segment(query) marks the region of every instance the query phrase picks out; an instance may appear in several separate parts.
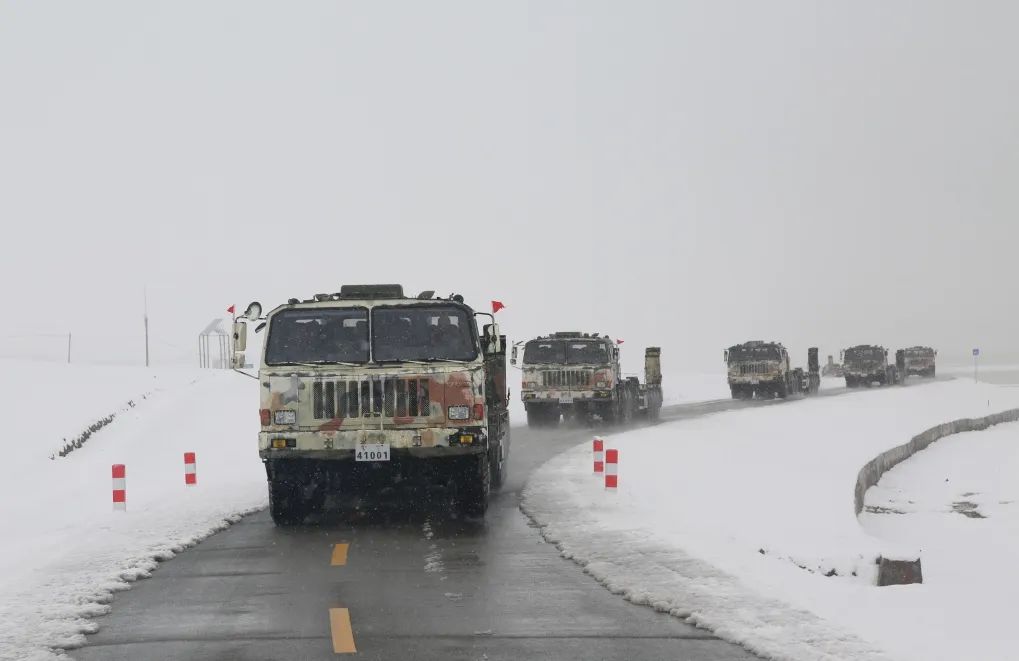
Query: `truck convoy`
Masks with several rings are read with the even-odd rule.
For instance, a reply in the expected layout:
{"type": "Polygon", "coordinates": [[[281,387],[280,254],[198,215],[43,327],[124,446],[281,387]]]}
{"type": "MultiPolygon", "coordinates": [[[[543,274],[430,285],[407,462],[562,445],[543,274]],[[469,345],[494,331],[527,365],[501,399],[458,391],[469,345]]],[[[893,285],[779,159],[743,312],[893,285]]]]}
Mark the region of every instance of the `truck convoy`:
{"type": "MultiPolygon", "coordinates": [[[[881,346],[873,345],[858,345],[846,349],[842,352],[844,377],[848,388],[869,387],[875,382],[881,385],[888,385],[900,383],[905,373],[900,370],[901,365],[892,364],[888,363],[888,350],[881,346]]],[[[896,357],[901,361],[902,351],[896,357]]]]}
{"type": "Polygon", "coordinates": [[[901,353],[901,364],[900,368],[905,376],[918,376],[932,378],[936,377],[936,359],[937,351],[930,347],[920,346],[908,347],[910,348],[900,349],[897,353],[897,363],[900,362],[899,358],[901,353]]]}
{"type": "Polygon", "coordinates": [[[725,351],[724,358],[727,365],[728,382],[732,399],[752,399],[755,395],[759,398],[784,398],[794,393],[815,394],[820,388],[820,370],[817,347],[808,349],[808,368],[792,368],[788,350],[778,342],[749,341],[731,347],[725,351]]]}
{"type": "MultiPolygon", "coordinates": [[[[267,328],[258,375],[261,396],[258,447],[267,475],[271,517],[279,525],[299,523],[308,514],[321,509],[327,496],[336,493],[359,495],[381,480],[422,482],[447,487],[461,513],[473,517],[485,514],[491,489],[503,481],[510,440],[504,339],[493,319],[479,331],[475,312],[458,294],[438,299],[431,290],[408,298],[400,285],[344,285],[337,294],[319,294],[307,300],[292,299],[263,316],[259,303],[252,303],[234,329],[235,351],[245,351],[247,322],[260,322],[255,332],[267,328]]],[[[235,364],[243,364],[242,354],[234,355],[235,364]]]]}
{"type": "Polygon", "coordinates": [[[513,346],[511,364],[522,363],[522,380],[521,397],[525,407],[529,427],[555,427],[563,420],[591,421],[596,418],[608,423],[628,423],[637,415],[643,414],[653,421],[659,417],[662,403],[660,347],[648,347],[645,352],[645,380],[643,385],[636,376],[624,376],[620,367],[620,348],[607,336],[595,333],[557,332],[524,343],[522,360],[518,353],[519,346],[513,346]]]}

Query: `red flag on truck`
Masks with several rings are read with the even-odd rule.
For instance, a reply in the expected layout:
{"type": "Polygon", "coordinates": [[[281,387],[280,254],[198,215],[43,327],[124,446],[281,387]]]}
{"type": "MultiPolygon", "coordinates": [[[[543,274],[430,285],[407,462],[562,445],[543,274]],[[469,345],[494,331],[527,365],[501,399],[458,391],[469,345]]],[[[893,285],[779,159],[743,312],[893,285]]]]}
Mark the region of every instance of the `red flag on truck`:
{"type": "Polygon", "coordinates": [[[625,340],[620,339],[616,339],[616,344],[619,345],[625,342],[623,341],[625,340]]]}
{"type": "Polygon", "coordinates": [[[493,314],[498,312],[506,307],[502,302],[493,300],[492,302],[491,300],[493,314]]]}
{"type": "Polygon", "coordinates": [[[233,315],[234,313],[235,315],[235,305],[231,305],[228,309],[227,307],[227,312],[233,315]]]}

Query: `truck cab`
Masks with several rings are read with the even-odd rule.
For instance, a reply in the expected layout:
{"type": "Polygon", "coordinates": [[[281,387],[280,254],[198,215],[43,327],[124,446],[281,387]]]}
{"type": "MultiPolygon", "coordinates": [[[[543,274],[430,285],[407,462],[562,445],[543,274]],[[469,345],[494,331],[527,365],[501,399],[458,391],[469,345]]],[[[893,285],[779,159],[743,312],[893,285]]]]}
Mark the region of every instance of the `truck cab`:
{"type": "Polygon", "coordinates": [[[491,487],[502,482],[509,441],[504,339],[493,322],[479,332],[475,312],[458,296],[435,298],[432,291],[406,298],[400,285],[347,285],[336,294],[320,294],[305,300],[292,299],[261,318],[259,305],[247,319],[262,321],[266,330],[258,376],[260,388],[258,451],[267,471],[271,514],[277,523],[295,523],[319,508],[330,491],[360,491],[383,475],[399,481],[409,478],[451,486],[464,513],[484,514],[491,487]]]}
{"type": "Polygon", "coordinates": [[[846,349],[842,351],[844,376],[847,388],[870,387],[874,382],[883,385],[898,383],[900,379],[897,366],[888,362],[888,349],[878,345],[857,345],[846,349]]]}
{"type": "Polygon", "coordinates": [[[621,375],[618,348],[608,336],[577,332],[557,332],[525,342],[523,346],[521,398],[525,405],[529,427],[557,426],[562,418],[586,418],[594,415],[614,421],[618,417],[625,417],[625,412],[618,411],[620,399],[637,398],[634,389],[621,375]]]}
{"type": "Polygon", "coordinates": [[[790,391],[790,376],[791,366],[788,350],[779,342],[766,342],[757,340],[747,342],[729,347],[723,355],[727,366],[727,379],[733,399],[751,399],[756,395],[760,397],[786,397],[790,391]]]}

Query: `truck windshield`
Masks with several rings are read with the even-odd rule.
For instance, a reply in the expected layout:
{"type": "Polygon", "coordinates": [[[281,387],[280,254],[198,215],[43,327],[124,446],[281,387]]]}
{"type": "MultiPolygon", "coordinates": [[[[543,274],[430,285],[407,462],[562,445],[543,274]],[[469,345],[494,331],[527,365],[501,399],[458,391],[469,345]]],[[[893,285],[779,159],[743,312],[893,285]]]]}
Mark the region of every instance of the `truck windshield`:
{"type": "Polygon", "coordinates": [[[781,358],[778,348],[774,346],[747,346],[737,346],[729,348],[729,363],[747,361],[780,360],[781,358]]]}
{"type": "Polygon", "coordinates": [[[596,341],[574,341],[561,340],[532,340],[525,345],[523,363],[528,364],[607,364],[609,360],[607,348],[604,342],[596,341]]]}
{"type": "Polygon", "coordinates": [[[883,349],[868,347],[858,347],[845,350],[845,361],[871,361],[881,359],[884,355],[883,349]]]}
{"type": "Polygon", "coordinates": [[[605,364],[609,362],[605,343],[597,341],[577,342],[579,341],[570,341],[567,345],[567,364],[605,364]]]}
{"type": "Polygon", "coordinates": [[[534,340],[527,343],[525,346],[523,362],[526,364],[563,364],[566,360],[566,343],[560,340],[534,340]]]}
{"type": "Polygon", "coordinates": [[[440,361],[444,360],[465,361],[474,360],[478,355],[476,339],[469,315],[462,308],[451,306],[416,305],[395,307],[374,308],[372,314],[373,359],[380,362],[419,361],[440,361]]]}
{"type": "Polygon", "coordinates": [[[294,363],[365,363],[369,360],[368,321],[367,309],[361,308],[317,308],[281,311],[273,317],[266,342],[265,364],[274,365],[294,363]]]}

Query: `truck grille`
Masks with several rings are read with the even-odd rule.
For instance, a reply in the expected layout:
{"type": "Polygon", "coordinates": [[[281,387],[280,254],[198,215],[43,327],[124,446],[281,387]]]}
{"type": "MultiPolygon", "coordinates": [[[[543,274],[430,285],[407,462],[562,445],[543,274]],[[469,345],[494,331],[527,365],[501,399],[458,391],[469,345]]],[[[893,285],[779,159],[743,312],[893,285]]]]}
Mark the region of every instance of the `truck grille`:
{"type": "Polygon", "coordinates": [[[542,372],[542,385],[550,387],[576,387],[591,386],[592,382],[593,374],[592,370],[551,370],[542,372]]]}
{"type": "Polygon", "coordinates": [[[312,387],[313,418],[318,419],[349,418],[382,416],[387,417],[427,417],[430,413],[429,379],[425,378],[379,378],[366,380],[316,381],[312,387]]]}
{"type": "Polygon", "coordinates": [[[767,363],[745,363],[739,365],[739,374],[742,375],[765,374],[773,370],[767,363]]]}

